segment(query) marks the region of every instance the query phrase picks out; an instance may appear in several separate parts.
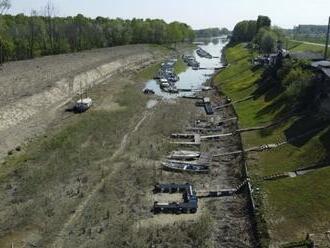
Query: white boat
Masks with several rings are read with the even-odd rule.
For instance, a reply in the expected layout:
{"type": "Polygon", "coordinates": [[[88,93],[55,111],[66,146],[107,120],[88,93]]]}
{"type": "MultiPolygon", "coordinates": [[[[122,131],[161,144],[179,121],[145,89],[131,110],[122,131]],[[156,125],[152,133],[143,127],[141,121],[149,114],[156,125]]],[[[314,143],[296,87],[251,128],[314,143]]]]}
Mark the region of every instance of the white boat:
{"type": "Polygon", "coordinates": [[[163,162],[162,165],[164,169],[174,171],[181,172],[200,173],[207,173],[209,172],[209,168],[207,165],[188,163],[186,163],[174,161],[166,161],[168,162],[163,162]]]}
{"type": "Polygon", "coordinates": [[[208,86],[202,86],[201,90],[202,88],[202,91],[207,91],[212,90],[212,87],[208,86]]]}
{"type": "Polygon", "coordinates": [[[162,89],[170,87],[170,84],[167,82],[163,82],[159,84],[161,85],[160,86],[162,89]]]}
{"type": "Polygon", "coordinates": [[[184,160],[189,160],[198,159],[200,156],[200,152],[190,151],[186,151],[182,150],[180,151],[173,151],[168,157],[169,159],[184,160]]]}
{"type": "Polygon", "coordinates": [[[91,107],[93,102],[91,98],[83,98],[85,99],[81,99],[77,101],[74,107],[74,110],[77,112],[81,113],[86,111],[91,107]]]}

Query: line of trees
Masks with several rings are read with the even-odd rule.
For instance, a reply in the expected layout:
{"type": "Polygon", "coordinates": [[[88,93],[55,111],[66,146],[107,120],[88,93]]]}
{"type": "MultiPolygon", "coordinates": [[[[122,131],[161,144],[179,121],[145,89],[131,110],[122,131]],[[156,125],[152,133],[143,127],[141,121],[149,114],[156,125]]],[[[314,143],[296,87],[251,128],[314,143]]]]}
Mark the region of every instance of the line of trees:
{"type": "Polygon", "coordinates": [[[39,56],[81,51],[89,49],[141,43],[164,44],[191,41],[194,39],[194,31],[186,24],[178,22],[167,23],[163,20],[139,19],[128,20],[118,19],[112,19],[100,17],[92,19],[79,14],[73,17],[56,17],[53,5],[49,2],[44,9],[43,13],[38,13],[32,10],[30,15],[19,14],[15,16],[2,14],[11,6],[9,0],[0,0],[0,61],[19,60],[39,56]]]}
{"type": "Polygon", "coordinates": [[[265,53],[270,53],[277,49],[285,41],[285,37],[279,28],[275,27],[271,27],[271,21],[269,17],[265,16],[259,16],[257,20],[253,20],[243,21],[237,23],[233,31],[232,42],[236,43],[241,42],[251,42],[261,51],[265,53]]]}
{"type": "Polygon", "coordinates": [[[208,28],[206,29],[195,30],[195,34],[197,38],[206,38],[217,37],[223,35],[228,35],[232,33],[226,28],[220,28],[222,29],[216,28],[208,28]]]}

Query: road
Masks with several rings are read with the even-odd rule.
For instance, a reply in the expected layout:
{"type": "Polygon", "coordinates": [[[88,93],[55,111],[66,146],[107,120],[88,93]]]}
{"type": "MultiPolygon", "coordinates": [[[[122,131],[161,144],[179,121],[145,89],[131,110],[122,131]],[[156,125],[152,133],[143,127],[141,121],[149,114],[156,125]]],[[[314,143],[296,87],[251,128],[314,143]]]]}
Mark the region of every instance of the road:
{"type": "MultiPolygon", "coordinates": [[[[289,40],[295,42],[300,42],[304,44],[313,45],[322,47],[326,46],[323,44],[310,42],[295,40],[289,40]]],[[[328,46],[329,48],[330,46],[330,45],[328,46]]]]}

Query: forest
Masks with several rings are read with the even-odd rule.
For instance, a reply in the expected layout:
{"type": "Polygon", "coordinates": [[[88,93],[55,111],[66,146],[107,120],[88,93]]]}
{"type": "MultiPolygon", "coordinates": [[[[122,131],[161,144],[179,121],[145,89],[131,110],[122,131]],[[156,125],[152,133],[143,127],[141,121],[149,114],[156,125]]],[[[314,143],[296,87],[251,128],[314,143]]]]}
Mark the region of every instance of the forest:
{"type": "Polygon", "coordinates": [[[233,31],[231,43],[252,42],[255,47],[259,49],[259,51],[266,53],[270,53],[275,51],[279,43],[283,43],[286,42],[286,38],[281,29],[277,27],[272,27],[270,18],[266,16],[258,16],[257,20],[247,20],[237,23],[233,31]]]}
{"type": "Polygon", "coordinates": [[[99,17],[92,19],[79,14],[73,17],[57,17],[54,6],[49,2],[41,13],[34,11],[28,16],[23,14],[13,15],[3,14],[10,6],[9,1],[0,1],[0,56],[1,62],[26,59],[42,56],[74,52],[96,48],[100,48],[132,44],[148,43],[153,44],[167,44],[193,40],[195,35],[191,27],[186,24],[178,22],[167,23],[159,19],[138,19],[126,20],[118,18],[114,19],[99,17]]]}

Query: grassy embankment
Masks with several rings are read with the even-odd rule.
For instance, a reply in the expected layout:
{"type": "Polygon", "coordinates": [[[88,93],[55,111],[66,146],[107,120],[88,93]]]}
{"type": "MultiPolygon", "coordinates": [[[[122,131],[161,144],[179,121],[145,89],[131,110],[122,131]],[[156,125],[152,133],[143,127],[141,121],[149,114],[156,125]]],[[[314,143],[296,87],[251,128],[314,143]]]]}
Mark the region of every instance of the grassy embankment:
{"type": "MultiPolygon", "coordinates": [[[[259,196],[262,200],[261,211],[265,218],[272,242],[287,242],[304,239],[306,233],[321,232],[326,230],[330,221],[330,201],[329,184],[330,169],[326,168],[300,177],[283,179],[276,181],[257,182],[260,189],[259,196]]],[[[282,92],[278,92],[273,89],[262,94],[257,94],[262,76],[263,69],[253,69],[250,62],[253,54],[242,45],[227,48],[226,55],[230,67],[222,72],[216,77],[215,81],[221,88],[225,94],[229,96],[235,101],[251,95],[255,95],[255,98],[235,105],[241,127],[247,127],[260,126],[271,122],[277,119],[289,108],[281,99],[282,92]]],[[[302,140],[268,152],[249,155],[248,161],[250,173],[256,184],[257,177],[270,175],[276,173],[293,171],[301,167],[316,163],[328,157],[330,144],[330,130],[328,126],[321,131],[316,132],[302,140]]],[[[281,125],[269,130],[246,133],[242,135],[243,143],[245,148],[256,145],[271,143],[276,143],[279,139],[290,138],[309,131],[318,125],[311,119],[297,116],[293,116],[281,125]]],[[[295,47],[295,49],[303,50],[307,49],[303,43],[295,47]]],[[[313,51],[320,51],[321,47],[313,47],[313,51]]]]}

